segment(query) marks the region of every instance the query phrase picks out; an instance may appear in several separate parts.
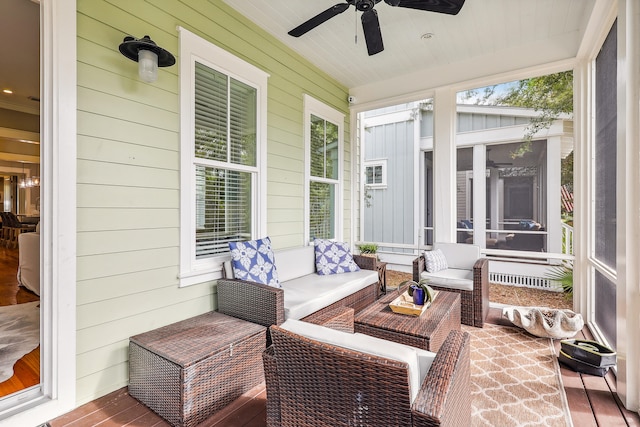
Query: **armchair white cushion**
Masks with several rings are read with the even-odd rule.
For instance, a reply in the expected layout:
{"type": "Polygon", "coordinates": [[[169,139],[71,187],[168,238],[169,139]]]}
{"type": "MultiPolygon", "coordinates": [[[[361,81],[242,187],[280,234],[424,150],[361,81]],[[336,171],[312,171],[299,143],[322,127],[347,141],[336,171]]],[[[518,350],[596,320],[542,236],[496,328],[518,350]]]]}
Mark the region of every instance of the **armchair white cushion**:
{"type": "Polygon", "coordinates": [[[19,284],[30,290],[40,296],[40,234],[37,232],[29,232],[27,233],[22,233],[18,236],[19,260],[17,279],[19,284]]]}
{"type": "Polygon", "coordinates": [[[481,254],[479,246],[469,244],[447,243],[435,243],[433,247],[435,250],[440,249],[443,253],[447,261],[448,268],[468,270],[472,270],[475,263],[480,257],[481,254]]]}
{"type": "Polygon", "coordinates": [[[340,347],[407,363],[408,367],[411,396],[412,402],[417,395],[421,385],[435,357],[436,353],[389,341],[359,333],[349,333],[310,323],[289,319],[280,325],[281,328],[305,337],[340,347]]]}
{"type": "Polygon", "coordinates": [[[481,256],[479,247],[471,244],[451,243],[436,243],[432,246],[434,251],[440,250],[446,259],[447,268],[442,270],[431,273],[427,271],[426,266],[427,251],[413,261],[413,280],[418,281],[427,278],[432,289],[455,292],[461,294],[461,323],[481,328],[489,312],[489,300],[488,259],[481,256]]]}
{"type": "MultiPolygon", "coordinates": [[[[473,291],[473,268],[475,263],[480,257],[480,248],[476,245],[452,243],[435,243],[433,246],[433,251],[441,251],[446,260],[447,268],[431,273],[426,270],[420,273],[420,278],[429,279],[433,284],[454,289],[473,291]]],[[[428,250],[425,254],[426,259],[428,250]]]]}

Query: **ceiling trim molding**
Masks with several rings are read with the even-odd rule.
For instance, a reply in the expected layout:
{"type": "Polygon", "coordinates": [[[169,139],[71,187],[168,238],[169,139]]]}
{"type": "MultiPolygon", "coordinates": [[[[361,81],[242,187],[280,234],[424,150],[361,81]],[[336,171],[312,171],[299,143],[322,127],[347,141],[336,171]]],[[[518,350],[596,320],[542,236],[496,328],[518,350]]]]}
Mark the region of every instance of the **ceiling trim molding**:
{"type": "Polygon", "coordinates": [[[534,65],[499,73],[482,73],[478,76],[462,76],[460,69],[469,70],[478,69],[468,64],[450,64],[435,71],[431,70],[427,76],[425,71],[417,72],[393,81],[380,82],[370,85],[366,85],[351,89],[349,94],[356,97],[359,103],[351,106],[351,112],[356,113],[398,104],[431,98],[437,89],[450,88],[455,91],[460,91],[497,84],[574,69],[577,62],[576,58],[567,58],[544,64],[534,65]],[[400,87],[407,86],[407,90],[397,96],[393,92],[398,92],[400,87]],[[426,82],[434,86],[425,87],[419,87],[418,81],[426,82]],[[386,93],[381,88],[388,88],[391,92],[386,93]]]}
{"type": "Polygon", "coordinates": [[[4,101],[0,101],[0,108],[17,111],[29,114],[40,115],[40,107],[30,107],[23,105],[4,101]]]}

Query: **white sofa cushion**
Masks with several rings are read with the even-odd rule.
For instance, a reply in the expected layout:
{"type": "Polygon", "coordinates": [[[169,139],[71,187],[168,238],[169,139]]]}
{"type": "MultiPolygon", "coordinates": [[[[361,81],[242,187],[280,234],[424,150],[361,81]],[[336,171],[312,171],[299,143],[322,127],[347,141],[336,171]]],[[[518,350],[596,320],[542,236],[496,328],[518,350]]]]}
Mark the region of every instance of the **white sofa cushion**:
{"type": "MultiPolygon", "coordinates": [[[[275,250],[274,253],[275,264],[278,272],[278,280],[281,282],[310,274],[315,274],[315,255],[313,246],[301,246],[297,247],[275,250]]],[[[236,278],[233,272],[231,260],[227,260],[223,264],[224,273],[226,278],[236,278]]]]}
{"type": "Polygon", "coordinates": [[[319,275],[314,273],[281,282],[284,293],[284,299],[285,319],[300,319],[342,299],[378,281],[377,272],[370,270],[359,270],[361,271],[330,275],[319,275]]]}
{"type": "Polygon", "coordinates": [[[411,402],[416,398],[422,383],[435,357],[435,353],[424,350],[358,333],[353,334],[309,323],[290,319],[280,325],[283,329],[314,340],[349,349],[407,363],[408,367],[411,402]]]}
{"type": "Polygon", "coordinates": [[[435,273],[429,273],[425,271],[421,272],[420,277],[422,279],[428,279],[431,284],[454,289],[473,291],[473,270],[465,270],[448,268],[448,269],[439,271],[435,273]]]}
{"type": "Polygon", "coordinates": [[[315,255],[313,246],[303,246],[278,250],[275,251],[275,260],[278,272],[280,282],[283,282],[310,274],[315,274],[315,255]]]}
{"type": "MultiPolygon", "coordinates": [[[[284,299],[285,319],[300,319],[342,299],[378,281],[378,275],[376,271],[364,270],[333,275],[316,275],[314,246],[302,246],[274,251],[275,260],[280,286],[283,290],[284,299]]],[[[230,260],[223,263],[226,277],[234,278],[230,260]]]]}

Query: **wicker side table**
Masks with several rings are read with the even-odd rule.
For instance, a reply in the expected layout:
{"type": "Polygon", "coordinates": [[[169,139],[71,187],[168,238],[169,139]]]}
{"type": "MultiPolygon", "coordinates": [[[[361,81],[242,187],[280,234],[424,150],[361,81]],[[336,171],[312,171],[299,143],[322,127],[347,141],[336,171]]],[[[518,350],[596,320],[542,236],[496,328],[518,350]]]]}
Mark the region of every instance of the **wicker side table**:
{"type": "Polygon", "coordinates": [[[376,268],[379,276],[379,294],[382,295],[386,295],[387,290],[386,286],[387,280],[386,278],[387,262],[379,262],[376,264],[376,268]]]}
{"type": "Polygon", "coordinates": [[[130,338],[129,355],[129,393],[154,411],[174,426],[195,426],[264,380],[262,353],[266,346],[266,327],[216,312],[211,312],[150,331],[130,338]]]}

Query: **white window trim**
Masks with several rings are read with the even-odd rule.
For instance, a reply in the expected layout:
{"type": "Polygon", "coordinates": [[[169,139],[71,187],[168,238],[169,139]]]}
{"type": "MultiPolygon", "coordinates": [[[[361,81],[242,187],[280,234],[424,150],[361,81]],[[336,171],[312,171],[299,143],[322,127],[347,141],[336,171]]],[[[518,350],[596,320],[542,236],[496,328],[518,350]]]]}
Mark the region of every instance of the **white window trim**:
{"type": "Polygon", "coordinates": [[[312,181],[336,183],[336,216],[334,236],[336,240],[343,240],[343,229],[344,219],[343,204],[344,182],[343,166],[344,150],[344,125],[345,115],[337,110],[306,94],[303,96],[304,124],[305,174],[304,199],[304,242],[309,242],[311,238],[309,229],[310,225],[310,212],[309,195],[310,181],[310,138],[311,114],[338,125],[338,180],[315,179],[312,181]]]}
{"type": "Polygon", "coordinates": [[[365,186],[372,189],[382,189],[387,188],[387,159],[373,159],[364,162],[364,174],[365,172],[364,178],[365,186]],[[367,168],[371,167],[375,167],[380,165],[382,169],[382,179],[381,183],[374,183],[370,184],[366,182],[367,178],[367,173],[366,175],[367,168]]]}
{"type": "Polygon", "coordinates": [[[222,264],[229,256],[218,256],[196,261],[194,240],[195,230],[195,178],[193,173],[194,163],[193,145],[194,137],[193,123],[195,104],[193,93],[195,89],[195,60],[257,89],[257,156],[256,163],[258,170],[257,178],[253,183],[255,190],[255,195],[252,201],[254,212],[252,226],[253,238],[259,238],[266,230],[266,162],[267,128],[266,118],[267,106],[267,82],[269,75],[263,71],[182,27],[178,27],[179,35],[180,64],[180,130],[181,140],[180,227],[180,263],[179,286],[182,287],[214,280],[221,278],[222,264]]]}

